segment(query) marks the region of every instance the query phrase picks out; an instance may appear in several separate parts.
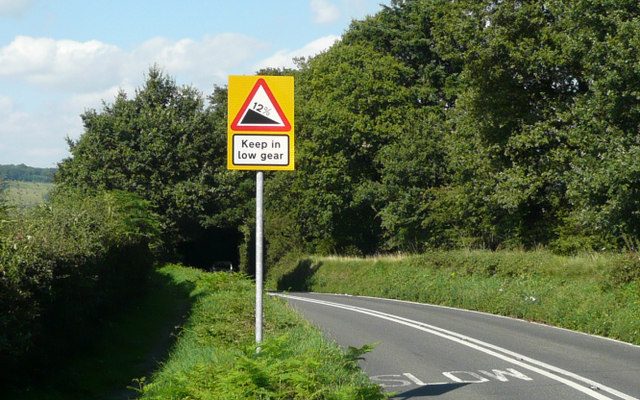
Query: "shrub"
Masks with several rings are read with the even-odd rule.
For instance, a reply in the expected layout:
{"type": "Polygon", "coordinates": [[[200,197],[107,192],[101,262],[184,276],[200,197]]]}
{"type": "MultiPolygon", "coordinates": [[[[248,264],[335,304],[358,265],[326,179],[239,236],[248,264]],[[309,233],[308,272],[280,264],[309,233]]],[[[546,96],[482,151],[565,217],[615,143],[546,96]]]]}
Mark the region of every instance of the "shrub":
{"type": "Polygon", "coordinates": [[[104,313],[126,299],[138,289],[153,259],[149,249],[154,240],[157,225],[146,204],[133,195],[121,192],[109,192],[86,195],[78,192],[58,189],[51,201],[16,220],[3,219],[0,244],[0,363],[20,360],[31,353],[35,347],[49,341],[55,341],[54,349],[64,350],[64,342],[79,344],[84,324],[95,322],[97,313],[104,313]]]}
{"type": "Polygon", "coordinates": [[[635,281],[640,281],[640,257],[638,253],[626,253],[618,256],[613,259],[611,265],[611,270],[609,274],[609,283],[616,287],[635,281]]]}

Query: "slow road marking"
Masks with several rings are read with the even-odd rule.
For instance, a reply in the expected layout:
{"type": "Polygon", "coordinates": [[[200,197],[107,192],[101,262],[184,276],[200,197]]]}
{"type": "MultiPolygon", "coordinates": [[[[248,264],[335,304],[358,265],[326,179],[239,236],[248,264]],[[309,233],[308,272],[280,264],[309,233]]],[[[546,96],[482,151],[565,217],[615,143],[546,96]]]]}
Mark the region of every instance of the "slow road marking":
{"type": "Polygon", "coordinates": [[[504,370],[494,369],[490,372],[485,370],[471,371],[447,371],[442,373],[449,381],[425,383],[413,374],[408,372],[400,374],[377,375],[369,377],[372,381],[379,384],[384,388],[394,388],[410,386],[427,386],[446,385],[454,383],[476,384],[497,381],[505,383],[511,381],[509,377],[525,381],[532,381],[533,379],[512,368],[507,368],[504,370]]]}
{"type": "MultiPolygon", "coordinates": [[[[640,400],[636,398],[574,373],[526,356],[474,338],[428,324],[398,316],[374,310],[327,301],[277,293],[271,295],[298,301],[307,302],[350,311],[378,318],[416,329],[451,341],[476,350],[543,376],[549,378],[598,400],[615,400],[616,398],[626,400],[640,400]],[[601,394],[606,391],[607,395],[601,394]]],[[[453,370],[447,377],[457,376],[453,370]]],[[[402,375],[410,379],[407,375],[402,375]]]]}

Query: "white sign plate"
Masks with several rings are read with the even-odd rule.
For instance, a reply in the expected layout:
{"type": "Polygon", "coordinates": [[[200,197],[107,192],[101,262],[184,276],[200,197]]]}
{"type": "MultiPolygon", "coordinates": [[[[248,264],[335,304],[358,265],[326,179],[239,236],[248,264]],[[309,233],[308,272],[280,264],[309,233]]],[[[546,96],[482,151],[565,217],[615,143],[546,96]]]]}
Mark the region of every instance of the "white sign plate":
{"type": "Polygon", "coordinates": [[[285,166],[289,165],[289,135],[280,135],[272,134],[268,135],[258,134],[235,134],[233,137],[233,165],[263,166],[285,166]]]}

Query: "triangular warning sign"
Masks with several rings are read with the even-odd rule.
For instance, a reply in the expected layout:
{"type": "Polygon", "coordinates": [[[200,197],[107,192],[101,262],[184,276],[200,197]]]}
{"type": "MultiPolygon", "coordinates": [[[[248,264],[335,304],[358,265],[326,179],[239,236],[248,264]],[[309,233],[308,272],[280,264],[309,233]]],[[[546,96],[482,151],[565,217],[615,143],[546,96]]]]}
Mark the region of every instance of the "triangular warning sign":
{"type": "Polygon", "coordinates": [[[285,132],[291,130],[291,125],[264,79],[259,78],[232,122],[231,127],[232,131],[238,131],[261,132],[265,131],[272,132],[285,132]]]}

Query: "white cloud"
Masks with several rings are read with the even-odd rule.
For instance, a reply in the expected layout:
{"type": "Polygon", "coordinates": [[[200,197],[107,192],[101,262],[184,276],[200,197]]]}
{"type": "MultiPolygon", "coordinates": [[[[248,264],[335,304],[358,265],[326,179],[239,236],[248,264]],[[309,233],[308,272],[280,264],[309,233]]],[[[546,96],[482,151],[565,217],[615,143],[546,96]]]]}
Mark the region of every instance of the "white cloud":
{"type": "Polygon", "coordinates": [[[0,50],[0,77],[4,76],[24,80],[36,87],[47,90],[69,91],[73,92],[80,91],[94,90],[117,78],[117,74],[123,58],[123,52],[116,46],[105,44],[95,40],[86,42],[80,42],[68,40],[56,40],[48,38],[35,38],[24,36],[18,36],[11,43],[0,50]]]}
{"type": "Polygon", "coordinates": [[[340,36],[330,35],[313,41],[309,43],[300,49],[292,51],[286,50],[281,50],[270,57],[259,62],[254,68],[255,71],[264,68],[278,68],[282,67],[291,68],[295,67],[293,60],[294,58],[303,57],[312,57],[328,49],[335,43],[340,40],[340,36]]]}
{"type": "Polygon", "coordinates": [[[225,84],[230,73],[252,73],[264,67],[294,67],[293,58],[313,56],[331,47],[341,37],[332,35],[315,40],[296,50],[281,50],[260,62],[255,63],[268,49],[268,44],[250,36],[228,33],[205,36],[199,40],[189,39],[175,40],[159,37],[148,40],[126,51],[119,47],[94,40],[85,42],[18,36],[10,43],[0,48],[0,84],[4,81],[12,86],[26,86],[29,93],[46,91],[46,104],[42,99],[34,108],[31,93],[15,100],[4,93],[0,97],[0,163],[25,163],[32,166],[49,167],[68,155],[65,137],[77,138],[84,132],[80,115],[88,109],[94,108],[100,110],[103,102],[112,103],[119,90],[123,90],[131,96],[142,83],[150,65],[157,64],[180,83],[192,84],[205,93],[210,93],[213,84],[225,84]]]}
{"type": "MultiPolygon", "coordinates": [[[[28,85],[31,92],[46,91],[47,104],[41,103],[27,112],[11,98],[0,94],[0,163],[25,163],[35,166],[51,166],[68,155],[64,137],[78,138],[83,130],[80,115],[89,108],[101,109],[103,100],[111,104],[119,90],[124,90],[132,96],[135,87],[139,87],[150,65],[157,64],[171,76],[175,76],[179,83],[193,84],[205,93],[210,93],[213,84],[225,84],[230,73],[247,73],[252,61],[261,56],[268,48],[268,44],[250,36],[229,33],[212,36],[206,36],[200,40],[186,39],[176,41],[158,37],[149,40],[127,51],[113,45],[94,40],[85,42],[19,36],[6,46],[0,48],[0,85],[3,80],[12,85],[28,85]]],[[[30,104],[23,97],[19,104],[30,104]]]]}
{"type": "Polygon", "coordinates": [[[330,24],[337,21],[339,17],[339,10],[337,6],[331,3],[326,0],[311,0],[309,4],[313,15],[313,22],[320,24],[330,24]]]}
{"type": "Polygon", "coordinates": [[[351,15],[359,15],[363,13],[367,10],[367,0],[341,0],[342,3],[346,11],[351,15]]]}
{"type": "MultiPolygon", "coordinates": [[[[68,116],[59,114],[53,109],[37,114],[28,113],[17,109],[11,104],[6,109],[7,100],[0,100],[0,142],[2,146],[0,150],[0,160],[5,164],[14,164],[25,163],[32,166],[50,167],[67,155],[65,139],[66,133],[72,128],[68,116]]],[[[77,125],[81,125],[80,119],[76,115],[77,125]]]]}
{"type": "Polygon", "coordinates": [[[25,151],[25,154],[31,159],[39,160],[52,159],[60,159],[60,160],[68,154],[67,148],[57,147],[47,147],[45,148],[37,147],[35,148],[30,148],[25,151]]]}
{"type": "Polygon", "coordinates": [[[21,36],[0,50],[0,79],[27,84],[35,89],[48,91],[48,102],[26,112],[20,104],[28,104],[27,100],[21,99],[19,103],[5,95],[0,95],[0,163],[26,163],[33,166],[50,167],[68,155],[65,137],[77,138],[84,132],[80,115],[90,108],[101,110],[103,102],[112,103],[120,89],[133,96],[134,90],[142,84],[149,66],[156,63],[171,76],[175,76],[179,83],[193,84],[205,93],[210,93],[213,84],[226,84],[229,73],[252,73],[264,67],[294,67],[293,58],[313,56],[327,49],[341,38],[333,35],[318,39],[297,50],[281,50],[257,64],[249,64],[267,50],[267,44],[251,37],[237,34],[223,34],[214,36],[206,36],[200,40],[186,39],[176,41],[158,37],[147,41],[126,52],[118,47],[96,41],[82,42],[21,36]]]}
{"type": "Polygon", "coordinates": [[[0,96],[0,117],[10,114],[13,110],[13,100],[9,97],[4,96],[0,96]]]}
{"type": "Polygon", "coordinates": [[[184,75],[189,77],[196,86],[210,87],[214,82],[219,83],[225,81],[229,70],[237,68],[267,48],[267,44],[254,38],[244,35],[227,33],[213,36],[207,35],[201,40],[185,39],[177,41],[159,37],[148,40],[127,53],[118,47],[95,40],[85,42],[18,36],[8,45],[0,49],[0,79],[4,77],[24,81],[39,89],[53,91],[77,93],[91,93],[140,79],[151,64],[157,64],[166,69],[170,75],[184,75]]]}
{"type": "Polygon", "coordinates": [[[225,82],[230,71],[239,68],[245,63],[268,48],[266,43],[246,35],[230,33],[225,33],[213,36],[209,34],[199,41],[184,39],[177,41],[161,38],[151,39],[132,51],[129,56],[127,76],[132,76],[134,72],[145,71],[151,65],[155,63],[167,70],[169,74],[188,77],[195,86],[209,89],[213,83],[221,83],[225,82]]]}
{"type": "Polygon", "coordinates": [[[103,102],[109,104],[114,102],[119,91],[123,90],[128,94],[133,94],[135,89],[134,85],[128,84],[123,84],[121,85],[113,86],[106,89],[88,93],[80,93],[72,95],[59,105],[61,112],[67,113],[71,113],[78,115],[89,109],[101,110],[103,102]]]}
{"type": "Polygon", "coordinates": [[[28,11],[31,5],[32,1],[30,0],[0,0],[0,17],[7,16],[18,16],[22,15],[28,11]]]}

